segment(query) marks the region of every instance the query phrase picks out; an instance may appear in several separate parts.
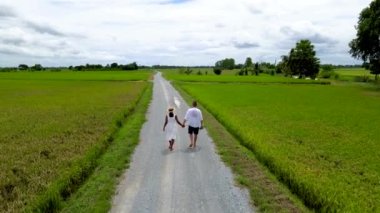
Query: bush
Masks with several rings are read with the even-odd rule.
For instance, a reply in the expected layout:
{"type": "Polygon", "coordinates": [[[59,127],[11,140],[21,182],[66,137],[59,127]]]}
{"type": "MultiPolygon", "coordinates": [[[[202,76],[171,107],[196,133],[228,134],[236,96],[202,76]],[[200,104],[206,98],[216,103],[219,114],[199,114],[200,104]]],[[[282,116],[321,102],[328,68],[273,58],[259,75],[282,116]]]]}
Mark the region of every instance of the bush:
{"type": "Polygon", "coordinates": [[[328,71],[324,70],[320,72],[319,75],[320,78],[328,79],[335,78],[333,79],[338,79],[339,77],[339,76],[336,72],[332,71],[328,71]]]}
{"type": "Polygon", "coordinates": [[[179,71],[179,74],[187,74],[188,75],[192,73],[192,71],[188,66],[187,68],[183,68],[179,69],[178,73],[179,71]]]}
{"type": "Polygon", "coordinates": [[[214,68],[214,72],[216,75],[220,75],[222,73],[222,69],[220,68],[214,68]]]}
{"type": "Polygon", "coordinates": [[[202,75],[202,73],[199,69],[198,72],[195,74],[199,75],[202,75]]]}
{"type": "Polygon", "coordinates": [[[322,70],[327,72],[332,71],[334,70],[334,66],[330,64],[325,64],[327,65],[321,65],[321,68],[322,70]]]}
{"type": "Polygon", "coordinates": [[[339,74],[335,73],[334,79],[337,79],[335,80],[339,79],[339,74]]]}
{"type": "Polygon", "coordinates": [[[244,72],[246,72],[242,69],[236,73],[236,75],[240,75],[240,76],[244,75],[244,72]]]}
{"type": "Polygon", "coordinates": [[[187,70],[184,71],[184,73],[188,75],[192,73],[192,71],[189,67],[185,69],[187,70]]]}

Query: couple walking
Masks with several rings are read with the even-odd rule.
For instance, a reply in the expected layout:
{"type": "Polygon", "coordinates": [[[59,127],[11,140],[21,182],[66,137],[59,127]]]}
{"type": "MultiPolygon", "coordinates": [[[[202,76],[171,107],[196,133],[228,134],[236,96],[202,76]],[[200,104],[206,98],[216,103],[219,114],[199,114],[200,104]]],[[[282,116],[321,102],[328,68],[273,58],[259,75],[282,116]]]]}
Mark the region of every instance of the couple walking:
{"type": "Polygon", "coordinates": [[[197,107],[197,102],[193,100],[192,107],[187,110],[183,123],[181,123],[178,119],[177,115],[174,114],[174,108],[170,108],[168,109],[168,113],[165,117],[165,122],[163,127],[163,131],[166,131],[166,139],[169,143],[169,150],[171,151],[173,150],[173,146],[176,138],[177,128],[177,124],[181,126],[183,129],[185,126],[186,122],[188,122],[188,133],[190,137],[190,143],[189,148],[196,148],[196,146],[197,138],[199,130],[203,128],[203,117],[201,112],[197,107]]]}

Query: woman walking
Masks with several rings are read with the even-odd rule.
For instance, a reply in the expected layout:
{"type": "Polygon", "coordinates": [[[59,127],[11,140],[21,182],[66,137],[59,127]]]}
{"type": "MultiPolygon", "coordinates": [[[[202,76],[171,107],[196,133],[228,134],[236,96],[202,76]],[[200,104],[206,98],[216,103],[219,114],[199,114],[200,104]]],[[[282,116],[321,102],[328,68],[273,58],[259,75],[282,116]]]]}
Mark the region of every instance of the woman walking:
{"type": "Polygon", "coordinates": [[[166,139],[169,143],[169,150],[171,151],[173,150],[173,146],[175,141],[177,132],[177,128],[176,124],[181,125],[179,126],[184,127],[179,121],[177,115],[174,114],[174,108],[170,108],[168,109],[168,113],[165,117],[165,122],[163,127],[163,131],[166,131],[166,139]]]}

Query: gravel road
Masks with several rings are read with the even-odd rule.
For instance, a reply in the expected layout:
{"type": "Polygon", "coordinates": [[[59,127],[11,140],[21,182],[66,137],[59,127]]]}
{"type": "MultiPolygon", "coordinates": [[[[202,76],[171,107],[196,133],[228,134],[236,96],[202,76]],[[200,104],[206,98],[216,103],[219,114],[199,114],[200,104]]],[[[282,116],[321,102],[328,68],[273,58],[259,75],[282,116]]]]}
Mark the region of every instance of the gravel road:
{"type": "Polygon", "coordinates": [[[186,128],[178,127],[177,139],[173,151],[168,151],[168,144],[165,140],[165,134],[162,130],[164,119],[168,106],[174,106],[180,121],[182,122],[186,111],[189,107],[183,100],[179,94],[158,72],[154,79],[153,98],[147,114],[147,121],[144,125],[140,135],[140,143],[136,148],[130,167],[123,176],[114,197],[111,212],[133,212],[144,213],[161,212],[165,213],[176,212],[219,212],[255,212],[249,203],[249,196],[247,191],[235,186],[231,172],[221,161],[215,150],[212,140],[208,135],[206,130],[200,130],[196,150],[188,149],[189,139],[186,128]]]}

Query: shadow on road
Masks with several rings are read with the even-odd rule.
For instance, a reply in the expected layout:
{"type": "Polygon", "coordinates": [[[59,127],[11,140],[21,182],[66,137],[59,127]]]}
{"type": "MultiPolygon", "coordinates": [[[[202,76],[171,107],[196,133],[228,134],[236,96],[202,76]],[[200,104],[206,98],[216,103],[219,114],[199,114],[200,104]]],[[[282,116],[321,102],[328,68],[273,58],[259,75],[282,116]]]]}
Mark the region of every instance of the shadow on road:
{"type": "Polygon", "coordinates": [[[190,148],[186,147],[188,148],[178,149],[176,151],[175,147],[173,151],[171,151],[167,148],[163,149],[161,152],[161,154],[165,156],[171,154],[172,154],[179,150],[180,151],[184,153],[195,153],[201,151],[202,148],[199,146],[195,147],[197,148],[190,148]]]}
{"type": "Polygon", "coordinates": [[[171,154],[175,152],[175,148],[173,151],[171,151],[167,148],[166,148],[161,151],[162,155],[167,155],[171,154]]]}
{"type": "Polygon", "coordinates": [[[198,152],[202,149],[201,146],[198,145],[196,148],[188,148],[188,147],[181,150],[182,152],[187,153],[191,153],[198,152]]]}

